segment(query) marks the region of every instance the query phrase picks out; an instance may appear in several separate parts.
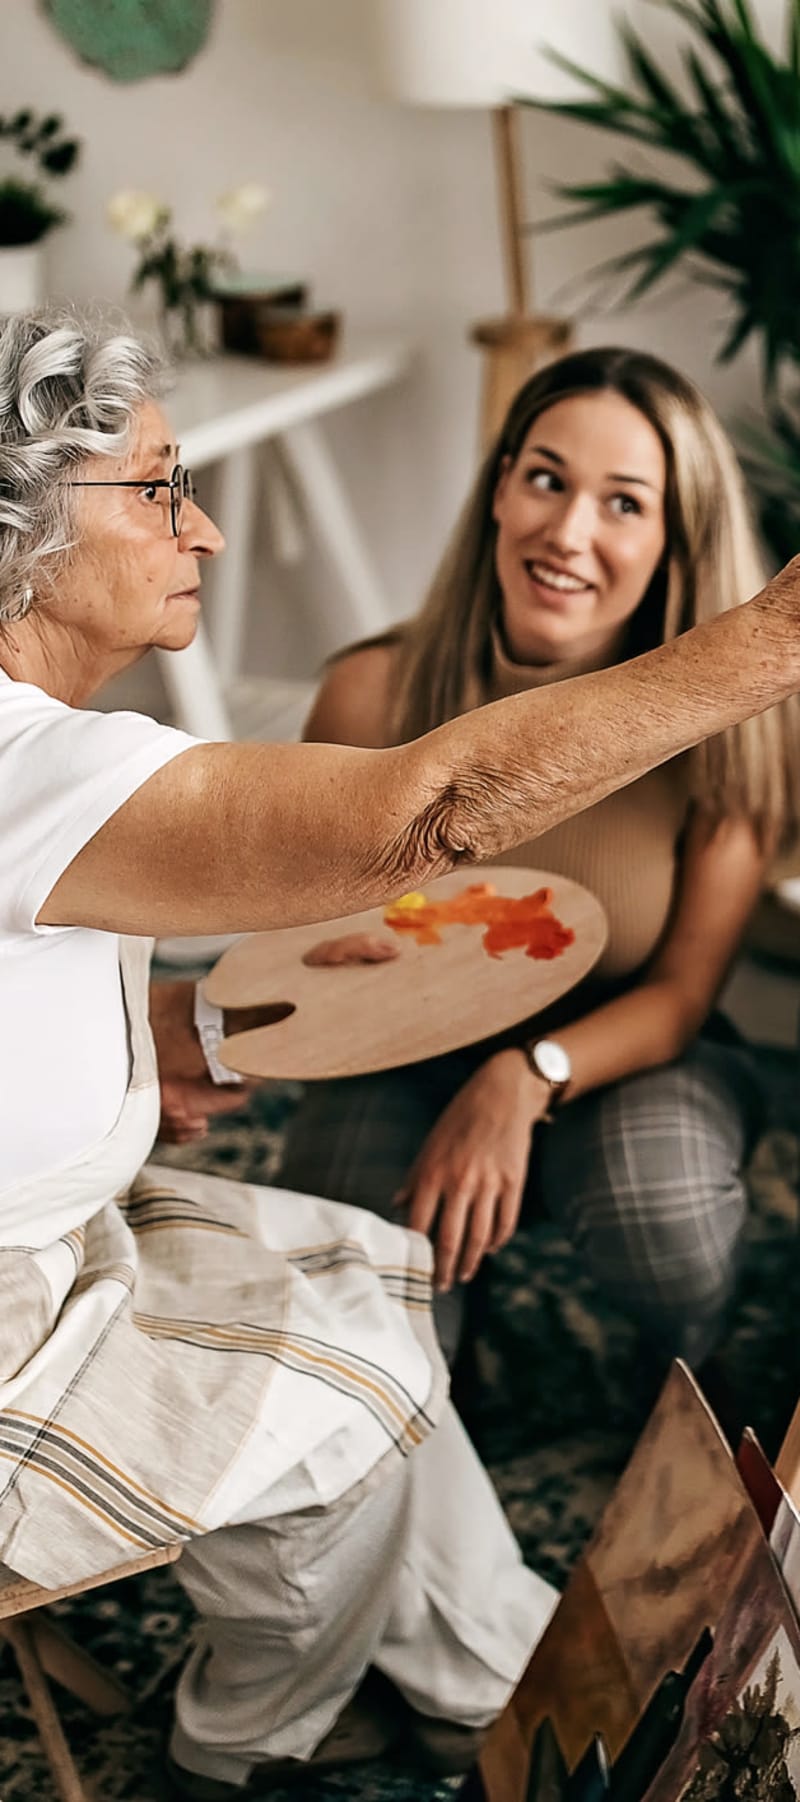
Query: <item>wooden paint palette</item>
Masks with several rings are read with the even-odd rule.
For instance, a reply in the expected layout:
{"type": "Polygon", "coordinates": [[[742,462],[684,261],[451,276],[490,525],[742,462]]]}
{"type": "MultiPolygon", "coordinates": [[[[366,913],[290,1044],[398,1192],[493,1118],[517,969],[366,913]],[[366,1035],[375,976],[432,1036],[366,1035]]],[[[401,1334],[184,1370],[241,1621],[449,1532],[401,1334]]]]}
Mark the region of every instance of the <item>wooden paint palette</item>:
{"type": "Polygon", "coordinates": [[[227,950],[204,982],[208,1000],[223,1008],[289,1003],[294,1011],[274,1023],[228,1037],[221,1046],[222,1063],[245,1076],[311,1080],[367,1073],[420,1061],[484,1039],[548,1007],[588,974],[604,948],[608,929],[601,904],[579,884],[543,871],[484,865],[424,884],[425,900],[437,903],[459,897],[474,883],[493,883],[499,897],[522,898],[544,887],[552,891],[551,912],[575,935],[571,944],[550,958],[531,957],[518,945],[493,958],[484,948],[485,924],[446,923],[439,926],[440,943],[418,943],[415,931],[392,932],[381,906],[341,920],[245,936],[227,950]],[[363,931],[397,943],[400,954],[391,961],[310,968],[302,958],[322,942],[363,931]]]}

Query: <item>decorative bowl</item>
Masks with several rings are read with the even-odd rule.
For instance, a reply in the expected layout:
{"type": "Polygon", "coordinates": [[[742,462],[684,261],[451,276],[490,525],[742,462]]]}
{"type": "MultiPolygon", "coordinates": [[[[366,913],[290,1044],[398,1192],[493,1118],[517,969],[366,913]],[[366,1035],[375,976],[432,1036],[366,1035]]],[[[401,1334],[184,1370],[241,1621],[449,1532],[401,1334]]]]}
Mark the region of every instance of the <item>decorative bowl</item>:
{"type": "Polygon", "coordinates": [[[241,353],[257,355],[269,361],[300,364],[325,361],[332,355],[340,331],[341,317],[337,311],[308,313],[293,305],[276,305],[269,298],[238,297],[220,300],[222,344],[225,349],[241,353]]]}

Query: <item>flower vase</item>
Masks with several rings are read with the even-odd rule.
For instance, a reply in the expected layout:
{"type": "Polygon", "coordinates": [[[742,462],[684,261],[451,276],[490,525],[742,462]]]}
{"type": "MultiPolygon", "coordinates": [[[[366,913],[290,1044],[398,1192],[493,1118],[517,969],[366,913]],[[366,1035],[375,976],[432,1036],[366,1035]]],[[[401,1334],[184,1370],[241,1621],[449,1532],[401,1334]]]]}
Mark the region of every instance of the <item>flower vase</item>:
{"type": "Polygon", "coordinates": [[[175,305],[163,307],[161,315],[161,332],[167,354],[175,362],[193,361],[212,355],[216,347],[215,320],[216,309],[211,302],[192,296],[175,305]]]}

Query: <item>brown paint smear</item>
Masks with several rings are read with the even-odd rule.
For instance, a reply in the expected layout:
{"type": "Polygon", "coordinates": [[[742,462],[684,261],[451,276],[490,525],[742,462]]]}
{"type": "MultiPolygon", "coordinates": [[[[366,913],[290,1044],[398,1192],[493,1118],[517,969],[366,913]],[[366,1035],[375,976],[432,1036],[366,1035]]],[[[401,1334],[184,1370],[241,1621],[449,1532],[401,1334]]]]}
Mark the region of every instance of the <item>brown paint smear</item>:
{"type": "Polygon", "coordinates": [[[354,933],[322,941],[310,948],[301,959],[303,964],[310,967],[329,967],[376,963],[394,960],[400,953],[399,947],[387,939],[376,934],[354,933]]]}

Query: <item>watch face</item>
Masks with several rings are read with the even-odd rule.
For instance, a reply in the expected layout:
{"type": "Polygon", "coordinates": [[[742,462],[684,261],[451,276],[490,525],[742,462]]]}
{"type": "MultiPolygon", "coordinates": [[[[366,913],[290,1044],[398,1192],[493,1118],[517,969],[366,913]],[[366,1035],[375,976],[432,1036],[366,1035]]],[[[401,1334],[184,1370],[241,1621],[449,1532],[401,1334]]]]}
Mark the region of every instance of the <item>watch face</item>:
{"type": "Polygon", "coordinates": [[[567,1083],[571,1075],[571,1064],[567,1052],[557,1041],[544,1039],[537,1042],[534,1048],[534,1060],[537,1067],[546,1080],[555,1084],[567,1083]]]}

